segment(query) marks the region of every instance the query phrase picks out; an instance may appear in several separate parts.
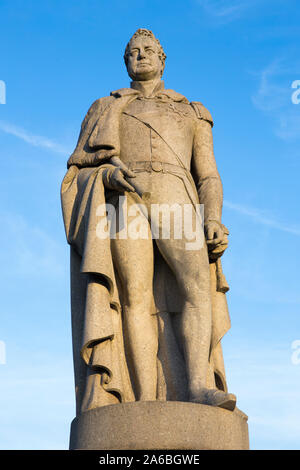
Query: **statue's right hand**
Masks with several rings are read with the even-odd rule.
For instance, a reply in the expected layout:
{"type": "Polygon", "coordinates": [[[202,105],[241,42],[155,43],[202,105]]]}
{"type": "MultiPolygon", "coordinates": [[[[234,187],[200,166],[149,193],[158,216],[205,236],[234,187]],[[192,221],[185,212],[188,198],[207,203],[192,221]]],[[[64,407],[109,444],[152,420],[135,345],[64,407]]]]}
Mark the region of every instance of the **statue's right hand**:
{"type": "Polygon", "coordinates": [[[119,168],[113,165],[109,165],[103,172],[103,182],[104,186],[108,189],[115,190],[121,192],[127,191],[131,192],[135,192],[135,188],[127,181],[125,177],[135,178],[135,174],[131,170],[124,168],[119,168]]]}

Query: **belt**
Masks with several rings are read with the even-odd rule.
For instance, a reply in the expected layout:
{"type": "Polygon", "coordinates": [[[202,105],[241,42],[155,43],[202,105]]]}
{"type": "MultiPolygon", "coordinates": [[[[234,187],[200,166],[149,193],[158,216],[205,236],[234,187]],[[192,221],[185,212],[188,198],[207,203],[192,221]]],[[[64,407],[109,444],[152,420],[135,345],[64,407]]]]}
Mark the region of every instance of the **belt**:
{"type": "Polygon", "coordinates": [[[133,171],[139,172],[140,171],[146,171],[150,172],[152,171],[156,172],[169,173],[174,174],[179,176],[186,175],[187,171],[186,169],[178,165],[157,161],[139,161],[135,162],[127,162],[125,163],[128,168],[133,171]]]}
{"type": "Polygon", "coordinates": [[[186,190],[193,205],[199,201],[197,191],[194,180],[188,170],[181,166],[158,161],[133,161],[129,162],[124,162],[128,168],[134,172],[141,172],[145,171],[150,172],[152,171],[157,172],[168,173],[176,176],[180,178],[183,182],[185,186],[186,190]],[[189,184],[186,183],[189,182],[189,184]]]}

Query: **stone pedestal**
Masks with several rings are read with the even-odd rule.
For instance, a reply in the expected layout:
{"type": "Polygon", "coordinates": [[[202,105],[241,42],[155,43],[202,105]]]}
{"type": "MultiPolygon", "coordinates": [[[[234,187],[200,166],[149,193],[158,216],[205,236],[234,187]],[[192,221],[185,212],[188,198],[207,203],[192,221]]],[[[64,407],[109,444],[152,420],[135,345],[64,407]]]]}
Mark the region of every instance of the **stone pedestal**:
{"type": "Polygon", "coordinates": [[[88,411],[73,420],[71,427],[70,449],[97,450],[111,450],[115,449],[128,450],[169,450],[174,449],[211,450],[236,449],[245,450],[249,449],[249,444],[247,418],[241,411],[237,410],[233,412],[215,407],[183,402],[172,402],[154,401],[152,402],[135,402],[105,406],[88,411]]]}

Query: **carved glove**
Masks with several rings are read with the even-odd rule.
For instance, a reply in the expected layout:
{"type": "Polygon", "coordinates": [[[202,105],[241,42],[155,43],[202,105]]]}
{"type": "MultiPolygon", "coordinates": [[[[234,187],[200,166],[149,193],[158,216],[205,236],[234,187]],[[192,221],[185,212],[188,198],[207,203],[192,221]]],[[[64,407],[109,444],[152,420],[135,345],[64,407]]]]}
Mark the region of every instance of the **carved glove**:
{"type": "Polygon", "coordinates": [[[228,237],[229,231],[224,225],[217,221],[213,220],[208,220],[204,225],[208,248],[210,261],[214,262],[220,257],[221,257],[228,246],[228,237]]]}
{"type": "Polygon", "coordinates": [[[103,173],[103,182],[104,186],[108,189],[115,190],[121,192],[127,191],[131,192],[135,191],[134,187],[126,180],[126,176],[132,178],[136,177],[134,173],[128,169],[122,168],[122,169],[113,165],[107,165],[103,173]]]}

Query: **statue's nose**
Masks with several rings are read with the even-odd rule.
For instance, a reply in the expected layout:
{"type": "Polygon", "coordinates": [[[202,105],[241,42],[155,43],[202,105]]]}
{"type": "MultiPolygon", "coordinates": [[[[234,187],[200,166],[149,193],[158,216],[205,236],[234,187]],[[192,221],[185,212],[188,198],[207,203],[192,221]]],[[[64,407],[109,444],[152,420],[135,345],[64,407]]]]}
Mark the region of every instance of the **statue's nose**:
{"type": "Polygon", "coordinates": [[[139,53],[139,59],[142,59],[146,57],[145,51],[144,50],[140,50],[139,53]]]}

